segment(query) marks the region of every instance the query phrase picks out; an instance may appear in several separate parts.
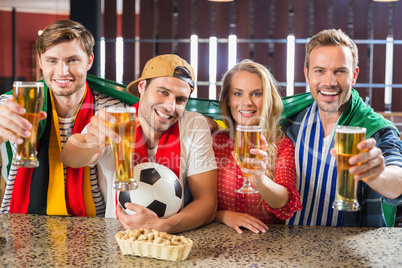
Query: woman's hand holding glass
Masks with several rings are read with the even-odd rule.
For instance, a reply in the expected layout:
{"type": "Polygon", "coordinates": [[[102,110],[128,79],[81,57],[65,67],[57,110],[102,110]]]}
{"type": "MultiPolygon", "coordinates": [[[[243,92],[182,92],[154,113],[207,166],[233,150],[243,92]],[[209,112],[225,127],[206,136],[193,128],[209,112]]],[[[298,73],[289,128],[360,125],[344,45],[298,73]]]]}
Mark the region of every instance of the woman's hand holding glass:
{"type": "Polygon", "coordinates": [[[245,125],[236,125],[236,133],[234,153],[234,157],[238,165],[242,169],[244,181],[241,188],[235,190],[236,193],[249,194],[254,194],[259,192],[251,186],[250,182],[252,175],[248,173],[243,171],[243,170],[258,169],[258,166],[255,166],[250,158],[258,158],[258,156],[251,154],[251,149],[262,149],[261,144],[260,136],[262,135],[262,130],[260,126],[252,125],[253,126],[245,125]]]}
{"type": "Polygon", "coordinates": [[[267,148],[267,142],[264,136],[260,134],[261,145],[261,149],[251,149],[250,154],[258,156],[257,158],[247,158],[244,160],[251,163],[257,168],[253,169],[249,169],[243,168],[240,170],[244,173],[249,175],[251,184],[256,188],[263,199],[271,208],[276,209],[281,208],[287,205],[289,201],[289,194],[286,188],[283,186],[274,182],[273,178],[268,177],[265,172],[267,168],[269,159],[265,148],[267,148]]]}
{"type": "Polygon", "coordinates": [[[266,169],[268,164],[268,155],[265,149],[266,147],[267,149],[267,142],[264,136],[261,133],[260,137],[261,147],[260,149],[250,149],[250,154],[258,156],[257,158],[246,158],[245,157],[244,162],[251,164],[256,168],[252,169],[244,168],[246,167],[241,168],[242,173],[250,175],[250,180],[252,185],[258,190],[265,180],[269,179],[265,174],[266,169]]]}

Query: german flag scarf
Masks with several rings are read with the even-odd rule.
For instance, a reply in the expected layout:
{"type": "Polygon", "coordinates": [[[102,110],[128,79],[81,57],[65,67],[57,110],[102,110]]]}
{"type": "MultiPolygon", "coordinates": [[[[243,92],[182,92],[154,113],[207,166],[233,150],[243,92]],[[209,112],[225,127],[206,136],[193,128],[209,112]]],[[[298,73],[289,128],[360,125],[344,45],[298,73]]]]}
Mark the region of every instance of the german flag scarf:
{"type": "MultiPolygon", "coordinates": [[[[47,119],[41,121],[38,131],[37,154],[40,165],[38,168],[18,168],[11,198],[10,208],[9,213],[22,213],[50,215],[96,216],[96,210],[92,195],[90,180],[90,172],[89,167],[77,168],[67,167],[67,174],[65,182],[64,175],[63,165],[60,160],[61,145],[58,118],[54,103],[53,97],[50,91],[45,85],[45,98],[43,108],[47,113],[47,119]]],[[[75,117],[72,134],[81,133],[82,129],[88,124],[95,111],[93,95],[91,90],[86,84],[86,91],[83,99],[75,117]]]]}

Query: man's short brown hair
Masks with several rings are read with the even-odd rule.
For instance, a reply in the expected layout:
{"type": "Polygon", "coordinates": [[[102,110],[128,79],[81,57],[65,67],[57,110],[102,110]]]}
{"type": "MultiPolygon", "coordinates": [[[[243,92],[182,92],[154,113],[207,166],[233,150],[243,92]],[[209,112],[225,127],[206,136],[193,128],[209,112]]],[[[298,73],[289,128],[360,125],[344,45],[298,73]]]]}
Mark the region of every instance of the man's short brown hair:
{"type": "Polygon", "coordinates": [[[36,49],[39,56],[50,48],[58,44],[69,41],[77,40],[80,46],[90,58],[91,57],[95,41],[91,33],[81,24],[77,22],[70,20],[59,20],[46,27],[42,34],[38,38],[36,42],[36,49]]]}
{"type": "Polygon", "coordinates": [[[337,46],[344,45],[350,49],[353,59],[353,68],[355,69],[358,65],[358,50],[356,45],[348,35],[341,30],[332,29],[328,29],[320,32],[311,38],[308,42],[306,46],[306,50],[305,63],[306,67],[309,68],[309,58],[312,50],[315,48],[327,46],[337,46]]]}

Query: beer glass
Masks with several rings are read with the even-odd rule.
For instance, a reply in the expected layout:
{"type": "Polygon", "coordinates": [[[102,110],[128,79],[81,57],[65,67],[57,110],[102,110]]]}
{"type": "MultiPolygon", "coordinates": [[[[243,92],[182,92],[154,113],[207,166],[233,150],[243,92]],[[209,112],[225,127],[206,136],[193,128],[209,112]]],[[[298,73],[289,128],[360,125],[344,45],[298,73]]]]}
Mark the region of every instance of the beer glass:
{"type": "Polygon", "coordinates": [[[14,101],[21,105],[27,111],[22,116],[28,120],[32,125],[31,136],[27,138],[22,138],[24,143],[16,145],[16,153],[13,160],[13,165],[20,167],[39,167],[39,162],[36,155],[36,143],[39,120],[43,102],[44,94],[44,82],[29,82],[15,81],[13,84],[13,97],[14,101]]]}
{"type": "MultiPolygon", "coordinates": [[[[262,159],[258,156],[250,153],[250,149],[260,149],[261,147],[260,135],[261,135],[261,126],[247,126],[237,125],[236,128],[235,151],[235,159],[240,168],[254,169],[258,169],[258,166],[250,163],[244,162],[244,159],[247,158],[262,159]]],[[[235,192],[249,194],[258,193],[258,190],[252,188],[250,180],[251,175],[247,174],[243,174],[244,178],[243,186],[240,188],[235,190],[235,192]]]]}
{"type": "Polygon", "coordinates": [[[334,147],[337,153],[337,180],[336,197],[332,207],[342,211],[358,211],[360,208],[357,198],[357,183],[359,182],[354,179],[354,175],[349,172],[350,167],[349,162],[349,158],[362,152],[357,147],[358,144],[366,138],[366,128],[347,126],[338,126],[336,127],[335,134],[334,147]]]}
{"type": "Polygon", "coordinates": [[[106,112],[110,113],[116,120],[115,125],[109,124],[111,128],[121,137],[120,143],[118,143],[111,141],[114,157],[116,178],[113,185],[116,190],[121,191],[128,191],[136,189],[138,186],[134,176],[134,163],[133,161],[135,145],[135,137],[137,124],[136,119],[136,109],[133,107],[115,107],[106,109],[106,112]]]}

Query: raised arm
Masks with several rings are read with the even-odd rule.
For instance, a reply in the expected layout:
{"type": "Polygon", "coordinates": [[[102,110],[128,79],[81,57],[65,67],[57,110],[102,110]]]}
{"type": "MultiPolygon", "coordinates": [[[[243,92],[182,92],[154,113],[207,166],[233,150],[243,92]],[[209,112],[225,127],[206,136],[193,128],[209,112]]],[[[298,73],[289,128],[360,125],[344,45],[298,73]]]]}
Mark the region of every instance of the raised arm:
{"type": "Polygon", "coordinates": [[[92,117],[90,123],[83,132],[82,134],[74,134],[68,139],[60,155],[62,162],[66,165],[75,168],[86,166],[95,163],[102,153],[103,149],[108,145],[110,139],[121,139],[118,135],[108,127],[106,122],[114,123],[115,118],[102,109],[99,111],[98,115],[92,117]]]}

